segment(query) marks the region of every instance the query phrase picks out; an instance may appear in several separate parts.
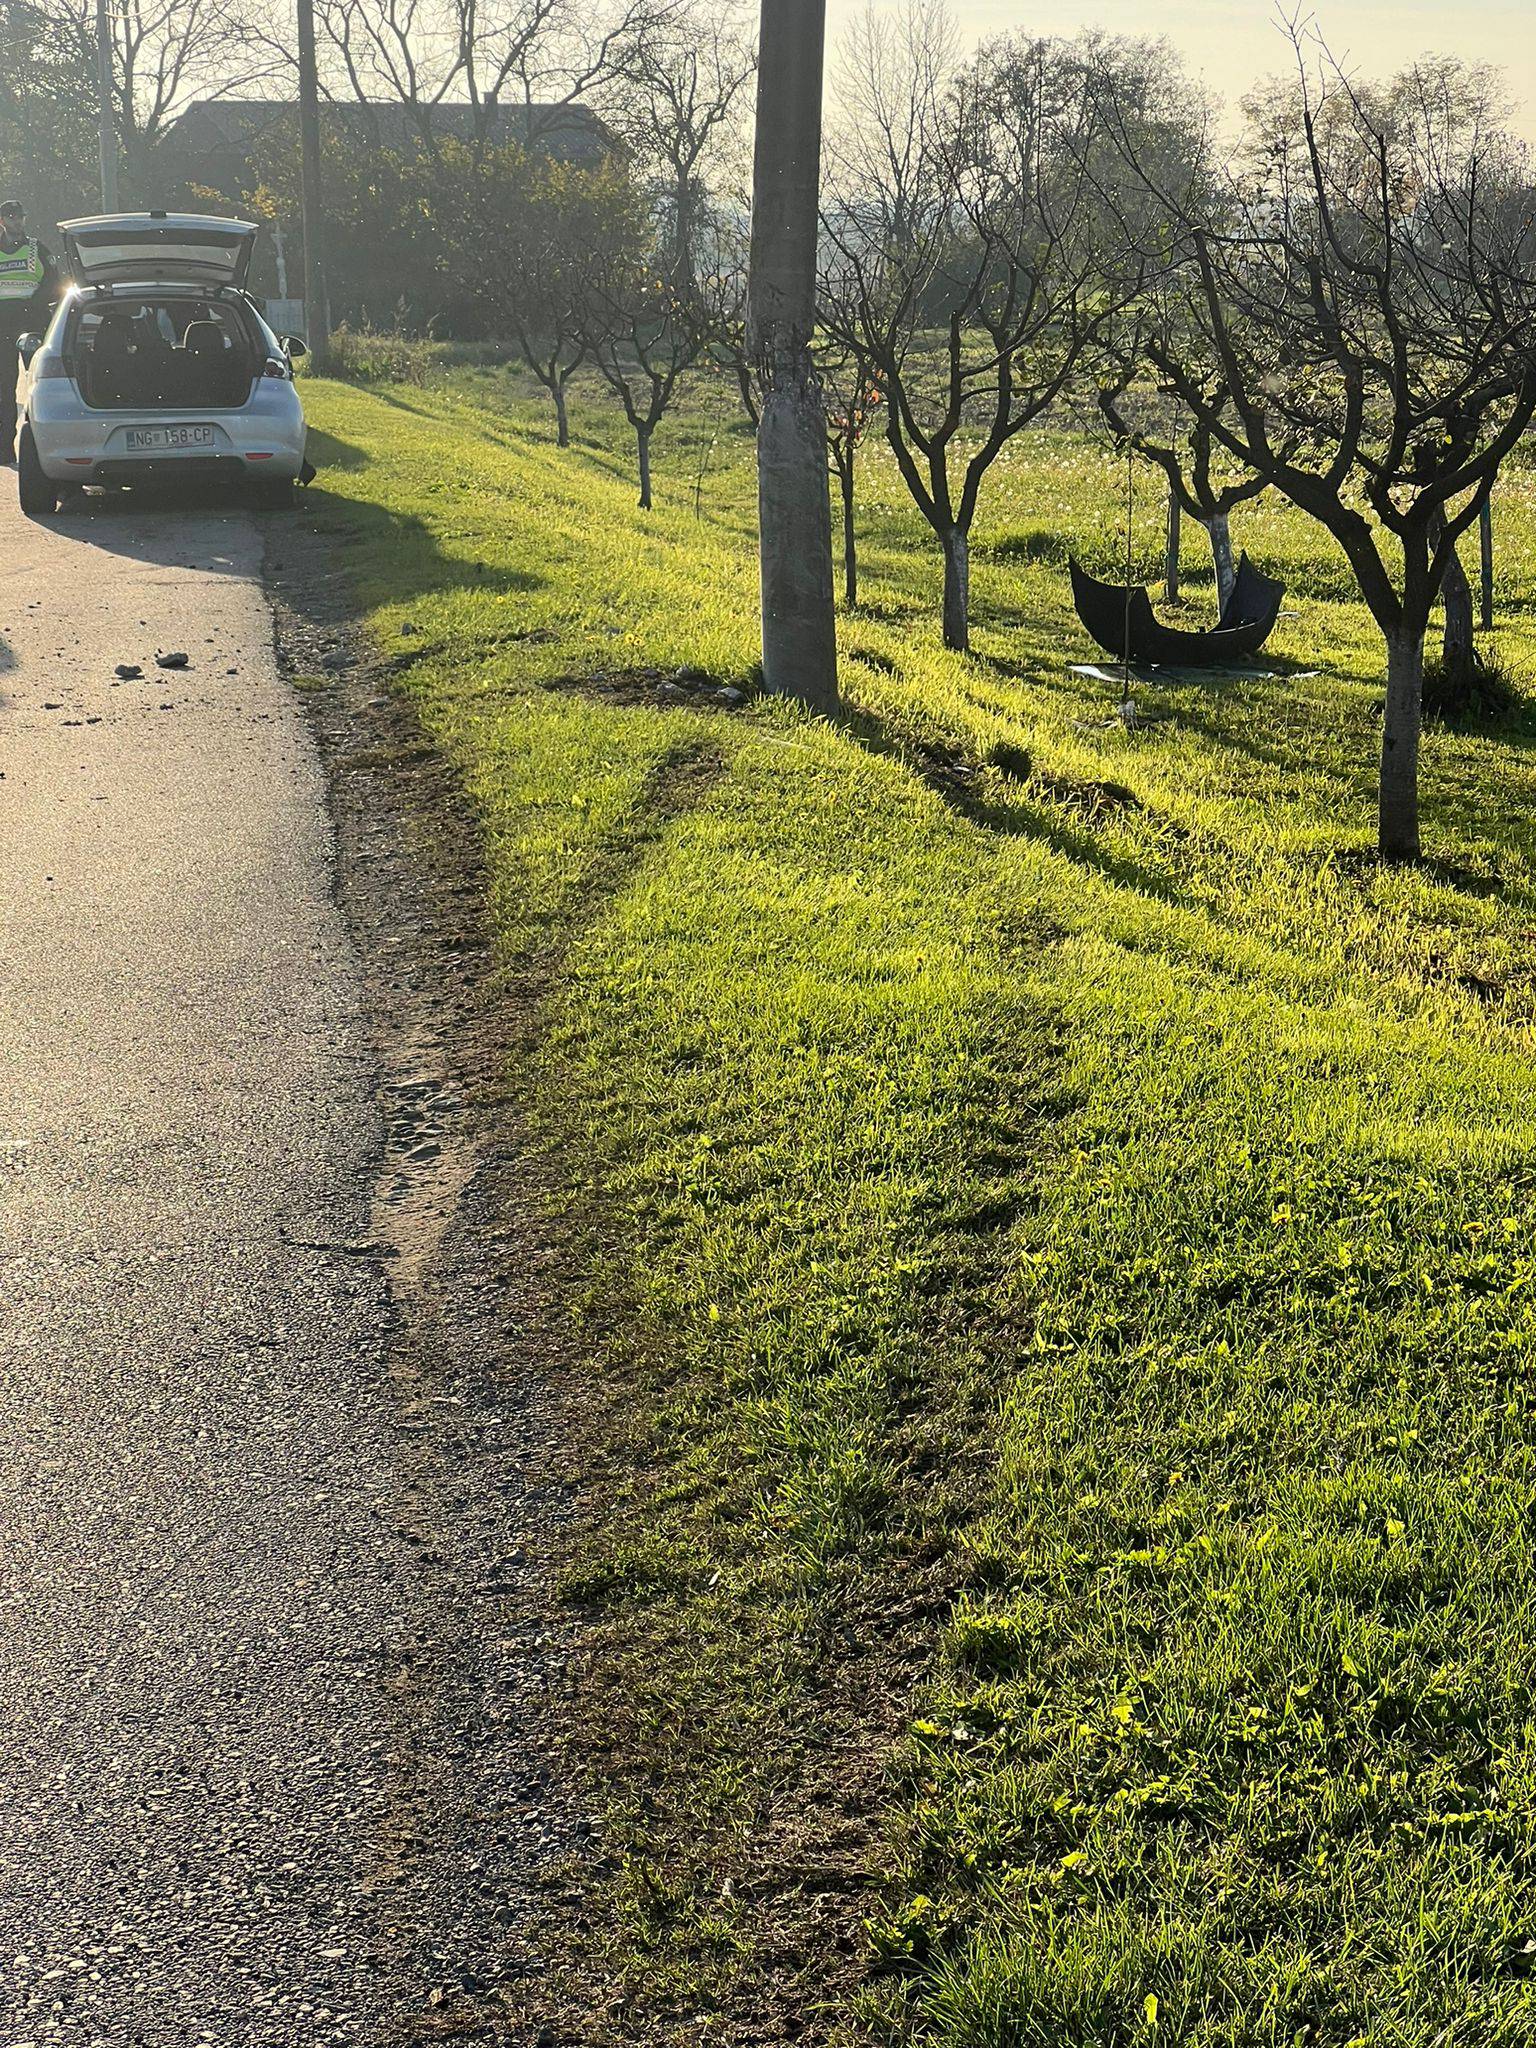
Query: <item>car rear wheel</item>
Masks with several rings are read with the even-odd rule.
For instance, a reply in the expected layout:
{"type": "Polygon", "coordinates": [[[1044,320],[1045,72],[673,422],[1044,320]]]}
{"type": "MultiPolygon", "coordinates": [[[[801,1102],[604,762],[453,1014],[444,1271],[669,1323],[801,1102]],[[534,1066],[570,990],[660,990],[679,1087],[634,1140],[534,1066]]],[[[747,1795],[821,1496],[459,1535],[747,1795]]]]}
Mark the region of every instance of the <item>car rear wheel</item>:
{"type": "Polygon", "coordinates": [[[30,518],[53,513],[58,509],[59,493],[56,485],[43,471],[30,428],[25,426],[21,431],[17,446],[18,492],[21,512],[30,518]]]}

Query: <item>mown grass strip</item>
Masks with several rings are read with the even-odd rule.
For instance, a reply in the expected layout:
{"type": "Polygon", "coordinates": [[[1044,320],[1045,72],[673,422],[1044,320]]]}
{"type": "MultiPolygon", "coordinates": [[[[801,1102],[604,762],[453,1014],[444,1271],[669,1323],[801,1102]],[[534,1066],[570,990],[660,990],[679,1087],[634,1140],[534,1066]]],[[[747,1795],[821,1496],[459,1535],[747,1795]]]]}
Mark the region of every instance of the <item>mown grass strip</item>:
{"type": "MultiPolygon", "coordinates": [[[[584,1312],[627,1486],[569,1583],[605,1615],[609,1709],[622,1702],[608,1945],[624,2008],[610,2036],[695,2038],[705,2008],[786,2013],[818,2040],[860,2028],[961,2048],[1078,2043],[1526,2043],[1535,2026],[1533,1868],[1536,1155],[1529,825],[1536,780],[1527,728],[1430,741],[1426,791],[1444,866],[1385,876],[1358,857],[1370,837],[1370,637],[1295,520],[1262,507],[1243,536],[1303,593],[1279,647],[1325,675],[1171,693],[1169,723],[1127,736],[1079,678],[1054,554],[1009,535],[1066,535],[1088,554],[1105,520],[1095,456],[1048,437],[1022,452],[979,585],[978,661],[944,655],[922,601],[932,568],[874,467],[868,609],[844,625],[867,743],[762,706],[741,717],[591,699],[568,680],[642,665],[746,676],[754,653],[747,483],[738,449],[712,473],[707,512],[633,513],[617,440],[591,411],[564,457],[515,385],[491,372],[406,398],[312,386],[356,578],[382,641],[421,652],[400,675],[481,806],[506,957],[546,970],[545,1030],[521,1077],[566,1165],[593,1266],[584,1312]],[[901,758],[940,742],[983,764],[964,806],[944,801],[901,758]],[[899,1796],[875,1800],[882,1747],[901,1730],[899,1796]]],[[[1503,516],[1509,593],[1528,608],[1531,517],[1517,481],[1503,516]]]]}

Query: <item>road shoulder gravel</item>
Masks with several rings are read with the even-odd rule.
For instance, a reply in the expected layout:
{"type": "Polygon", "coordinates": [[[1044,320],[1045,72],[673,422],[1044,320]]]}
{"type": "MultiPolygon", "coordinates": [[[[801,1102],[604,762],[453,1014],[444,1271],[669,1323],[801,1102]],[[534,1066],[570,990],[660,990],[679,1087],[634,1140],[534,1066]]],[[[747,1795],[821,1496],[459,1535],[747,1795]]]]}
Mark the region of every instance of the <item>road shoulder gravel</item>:
{"type": "Polygon", "coordinates": [[[582,1658],[576,1623],[553,1590],[575,1491],[561,1389],[568,1346],[537,1158],[522,1142],[508,1075],[509,1051],[529,1030],[528,995],[498,974],[486,921],[486,890],[476,825],[450,768],[425,740],[409,703],[389,692],[386,665],[350,627],[329,541],[303,513],[268,530],[266,577],[280,667],[299,693],[325,773],[335,844],[334,890],[357,952],[377,1074],[382,1128],[368,1254],[382,1258],[399,1321],[390,1366],[409,1475],[400,1495],[403,1532],[430,1576],[417,1631],[396,1646],[387,1682],[409,1766],[393,1837],[381,1846],[378,1883],[424,1960],[428,2001],[402,2039],[507,2042],[549,2048],[569,2037],[555,2015],[568,2010],[545,1933],[568,1942],[594,1837],[564,1757],[562,1704],[582,1658]]]}

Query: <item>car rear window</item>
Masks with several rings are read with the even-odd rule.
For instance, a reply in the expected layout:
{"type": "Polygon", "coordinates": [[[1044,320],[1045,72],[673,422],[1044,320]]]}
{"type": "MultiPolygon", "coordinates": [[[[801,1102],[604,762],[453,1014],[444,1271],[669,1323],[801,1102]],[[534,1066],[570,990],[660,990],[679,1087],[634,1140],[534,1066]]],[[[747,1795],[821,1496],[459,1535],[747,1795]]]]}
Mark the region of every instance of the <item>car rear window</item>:
{"type": "Polygon", "coordinates": [[[117,291],[109,298],[86,301],[78,311],[72,341],[75,373],[86,403],[107,408],[213,406],[243,404],[258,363],[253,327],[240,306],[227,300],[117,291]]]}

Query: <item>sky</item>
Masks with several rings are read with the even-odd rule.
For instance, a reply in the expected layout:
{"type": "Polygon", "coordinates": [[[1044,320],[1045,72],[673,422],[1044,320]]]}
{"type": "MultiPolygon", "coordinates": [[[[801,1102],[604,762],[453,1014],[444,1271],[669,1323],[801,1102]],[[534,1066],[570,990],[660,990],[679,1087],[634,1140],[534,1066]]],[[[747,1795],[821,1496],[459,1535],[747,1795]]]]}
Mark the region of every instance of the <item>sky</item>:
{"type": "MultiPolygon", "coordinates": [[[[1192,73],[1223,100],[1233,103],[1259,79],[1284,67],[1289,54],[1277,22],[1276,0],[950,0],[963,31],[972,36],[1022,28],[1037,34],[1069,33],[1088,25],[1113,34],[1162,35],[1177,47],[1192,73]]],[[[1536,142],[1536,0],[1358,0],[1321,0],[1314,17],[1333,54],[1365,76],[1387,74],[1427,51],[1501,65],[1520,104],[1521,132],[1536,142]]],[[[864,4],[864,0],[829,0],[829,30],[832,37],[864,4]]]]}

